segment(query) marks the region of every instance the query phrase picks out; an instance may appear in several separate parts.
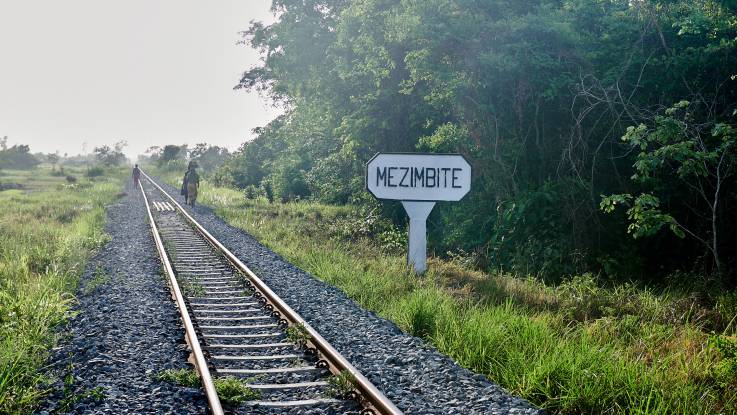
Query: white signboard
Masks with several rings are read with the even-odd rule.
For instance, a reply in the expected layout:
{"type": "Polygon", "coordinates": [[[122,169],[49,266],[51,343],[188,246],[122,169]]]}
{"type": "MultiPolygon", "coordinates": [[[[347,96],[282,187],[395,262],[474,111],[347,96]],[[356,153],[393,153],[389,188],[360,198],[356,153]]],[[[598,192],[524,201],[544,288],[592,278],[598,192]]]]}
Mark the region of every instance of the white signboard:
{"type": "Polygon", "coordinates": [[[426,220],[437,201],[459,201],[470,191],[471,181],[471,166],[462,155],[454,154],[388,153],[379,153],[368,162],[366,168],[366,187],[375,197],[382,199],[401,200],[410,219],[409,230],[408,264],[418,273],[423,273],[427,268],[426,243],[426,220]]]}
{"type": "Polygon", "coordinates": [[[462,155],[454,154],[389,153],[379,153],[367,163],[366,176],[366,185],[369,192],[379,199],[387,199],[409,201],[457,201],[461,199],[470,191],[471,181],[471,166],[462,155]]]}

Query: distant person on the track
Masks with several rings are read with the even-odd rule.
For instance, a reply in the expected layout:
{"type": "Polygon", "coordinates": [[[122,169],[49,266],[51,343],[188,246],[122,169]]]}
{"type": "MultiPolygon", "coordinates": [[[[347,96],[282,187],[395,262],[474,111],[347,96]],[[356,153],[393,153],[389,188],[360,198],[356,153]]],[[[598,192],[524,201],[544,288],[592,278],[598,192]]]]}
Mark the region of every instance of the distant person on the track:
{"type": "Polygon", "coordinates": [[[189,168],[185,176],[184,181],[186,185],[186,203],[194,207],[197,196],[200,179],[196,169],[198,166],[196,162],[192,162],[189,164],[189,168]]]}
{"type": "Polygon", "coordinates": [[[136,163],[133,169],[132,175],[134,186],[138,185],[139,183],[141,171],[136,163]]]}

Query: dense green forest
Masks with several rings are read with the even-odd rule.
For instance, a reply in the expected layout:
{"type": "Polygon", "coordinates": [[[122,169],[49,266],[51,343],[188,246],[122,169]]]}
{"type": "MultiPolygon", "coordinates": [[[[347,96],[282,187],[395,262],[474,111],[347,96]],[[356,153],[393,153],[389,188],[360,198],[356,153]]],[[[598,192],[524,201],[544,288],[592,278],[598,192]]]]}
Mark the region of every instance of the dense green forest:
{"type": "Polygon", "coordinates": [[[737,149],[737,1],[666,0],[275,0],[271,6],[278,19],[270,26],[253,21],[242,42],[261,51],[262,64],[246,71],[236,88],[260,91],[287,111],[261,129],[214,173],[218,182],[269,195],[280,201],[309,198],[322,202],[367,204],[403,227],[404,214],[399,203],[377,203],[364,191],[363,164],[378,151],[461,152],[474,165],[473,190],[462,202],[439,204],[430,218],[430,247],[438,256],[450,252],[469,256],[480,267],[535,274],[552,280],[587,270],[607,276],[658,282],[669,276],[694,273],[715,277],[733,287],[737,282],[737,188],[735,184],[737,149]]]}

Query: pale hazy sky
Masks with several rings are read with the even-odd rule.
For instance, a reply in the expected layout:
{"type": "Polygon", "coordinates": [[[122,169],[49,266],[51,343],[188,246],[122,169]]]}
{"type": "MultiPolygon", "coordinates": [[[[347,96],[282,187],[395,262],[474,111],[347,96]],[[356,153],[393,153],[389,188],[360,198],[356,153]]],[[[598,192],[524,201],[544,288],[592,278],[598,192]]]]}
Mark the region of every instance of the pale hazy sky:
{"type": "Polygon", "coordinates": [[[80,153],[85,142],[88,153],[95,146],[126,139],[130,146],[124,151],[132,157],[152,145],[205,142],[233,148],[252,136],[251,129],[266,124],[280,112],[257,94],[232,90],[242,72],[259,62],[257,53],[244,45],[236,45],[240,32],[247,29],[251,20],[272,21],[268,0],[0,0],[0,137],[8,135],[10,144],[29,144],[32,151],[80,153]]]}

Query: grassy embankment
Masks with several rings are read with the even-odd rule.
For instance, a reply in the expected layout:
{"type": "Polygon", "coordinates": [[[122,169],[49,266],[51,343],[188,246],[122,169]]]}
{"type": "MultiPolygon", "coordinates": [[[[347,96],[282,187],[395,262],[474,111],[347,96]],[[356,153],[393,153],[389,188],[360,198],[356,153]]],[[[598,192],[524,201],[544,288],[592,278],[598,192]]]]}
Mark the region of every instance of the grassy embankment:
{"type": "Polygon", "coordinates": [[[79,278],[91,253],[106,241],[104,206],[112,201],[120,189],[122,174],[115,173],[93,179],[84,177],[84,170],[67,168],[64,176],[51,175],[51,167],[41,167],[27,171],[0,171],[0,183],[14,183],[22,185],[22,189],[0,190],[0,414],[28,414],[43,395],[46,382],[42,369],[48,357],[48,351],[56,343],[55,329],[67,319],[79,278]],[[66,175],[73,175],[77,182],[67,180],[66,175]]]}
{"type": "MultiPolygon", "coordinates": [[[[200,199],[233,225],[248,231],[269,247],[322,280],[340,288],[358,303],[397,323],[403,330],[423,338],[468,368],[483,373],[512,392],[556,414],[599,413],[696,414],[737,413],[737,341],[734,336],[737,293],[723,295],[714,306],[706,307],[701,299],[676,290],[654,290],[626,284],[602,286],[593,275],[578,276],[558,286],[545,286],[531,279],[502,274],[486,274],[465,267],[460,261],[431,260],[430,271],[422,278],[413,277],[405,267],[405,256],[381,250],[390,238],[372,232],[373,224],[351,207],[328,206],[307,202],[269,205],[265,200],[247,200],[240,191],[203,185],[200,199]]],[[[180,178],[169,176],[169,181],[174,184],[180,178]]]]}

